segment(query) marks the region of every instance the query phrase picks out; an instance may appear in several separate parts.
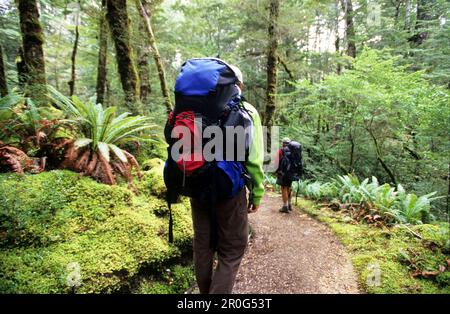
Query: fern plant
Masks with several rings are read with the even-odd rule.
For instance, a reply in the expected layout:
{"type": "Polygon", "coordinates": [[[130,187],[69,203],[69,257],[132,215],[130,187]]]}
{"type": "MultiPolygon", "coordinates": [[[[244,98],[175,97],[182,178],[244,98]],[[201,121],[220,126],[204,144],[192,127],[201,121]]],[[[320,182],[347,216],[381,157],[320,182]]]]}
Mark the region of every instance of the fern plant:
{"type": "Polygon", "coordinates": [[[49,96],[53,101],[67,116],[66,121],[76,127],[78,132],[75,138],[65,141],[61,146],[67,147],[63,166],[93,177],[106,184],[116,184],[116,174],[122,175],[129,183],[132,179],[132,168],[140,169],[134,156],[127,151],[119,147],[121,144],[150,139],[139,134],[153,127],[148,117],[142,116],[130,116],[128,112],[116,116],[116,107],[103,108],[101,104],[94,104],[90,101],[83,102],[77,97],[68,98],[49,85],[49,96]]]}
{"type": "Polygon", "coordinates": [[[340,190],[339,192],[341,200],[345,203],[360,203],[364,201],[367,201],[368,197],[367,195],[361,187],[363,187],[368,184],[368,179],[366,179],[361,183],[355,175],[349,174],[344,176],[338,176],[340,184],[340,190]]]}
{"type": "Polygon", "coordinates": [[[389,211],[397,221],[401,223],[418,224],[429,222],[432,218],[430,210],[431,206],[430,202],[441,197],[433,197],[437,192],[433,192],[419,197],[415,193],[403,194],[397,200],[396,206],[391,207],[389,211]]]}
{"type": "Polygon", "coordinates": [[[340,202],[348,204],[358,204],[364,202],[374,208],[387,218],[386,220],[402,224],[419,224],[427,222],[433,219],[431,212],[431,202],[442,197],[432,197],[437,193],[435,192],[425,195],[419,197],[413,193],[408,194],[400,183],[396,188],[388,184],[380,185],[376,177],[372,177],[370,182],[368,178],[361,181],[354,175],[350,174],[349,175],[341,176],[331,184],[316,182],[304,182],[301,186],[301,192],[308,197],[316,199],[334,195],[340,202]]]}

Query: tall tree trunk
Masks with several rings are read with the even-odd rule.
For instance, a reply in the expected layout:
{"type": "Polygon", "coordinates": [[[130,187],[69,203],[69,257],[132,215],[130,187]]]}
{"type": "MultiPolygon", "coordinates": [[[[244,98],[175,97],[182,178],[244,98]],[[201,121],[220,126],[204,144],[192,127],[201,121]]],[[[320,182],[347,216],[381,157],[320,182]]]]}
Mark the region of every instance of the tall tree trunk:
{"type": "Polygon", "coordinates": [[[27,92],[28,95],[32,95],[38,105],[43,105],[46,100],[46,90],[45,86],[46,82],[46,77],[44,53],[43,47],[44,37],[39,20],[39,12],[36,0],[18,0],[18,4],[20,23],[22,38],[23,54],[26,70],[26,81],[29,88],[27,92]]]}
{"type": "Polygon", "coordinates": [[[376,152],[377,160],[388,175],[392,183],[396,186],[397,186],[397,178],[396,178],[394,173],[385,161],[383,157],[382,156],[382,152],[377,139],[370,126],[369,128],[367,128],[369,135],[371,136],[375,146],[376,152]]]}
{"type": "Polygon", "coordinates": [[[265,113],[265,120],[264,122],[268,129],[268,140],[270,140],[270,129],[273,124],[273,114],[275,110],[276,106],[277,80],[277,64],[278,56],[277,58],[278,38],[278,27],[279,5],[279,0],[271,0],[269,10],[269,25],[268,30],[269,40],[267,62],[267,88],[266,92],[267,102],[265,113]]]}
{"type": "Polygon", "coordinates": [[[321,116],[319,113],[317,120],[316,134],[314,134],[314,145],[317,145],[319,143],[321,131],[321,116]]]}
{"type": "Polygon", "coordinates": [[[433,18],[429,12],[429,8],[426,6],[429,6],[431,1],[427,0],[417,0],[417,14],[415,28],[415,34],[409,38],[410,41],[417,45],[421,45],[428,37],[429,33],[427,29],[427,22],[433,18]]]}
{"type": "Polygon", "coordinates": [[[18,50],[17,54],[16,63],[18,78],[18,84],[22,89],[25,87],[27,79],[27,69],[25,63],[23,51],[23,47],[19,47],[18,50]]]}
{"type": "Polygon", "coordinates": [[[62,27],[60,24],[58,38],[57,42],[56,47],[55,61],[53,65],[54,79],[55,87],[58,91],[60,89],[59,82],[59,69],[58,65],[59,61],[60,44],[62,36],[62,27]]]}
{"type": "Polygon", "coordinates": [[[104,103],[105,101],[106,105],[109,106],[111,103],[112,92],[111,83],[107,76],[105,80],[106,90],[104,103]]]}
{"type": "Polygon", "coordinates": [[[349,165],[350,163],[349,169],[349,173],[352,173],[354,170],[354,158],[355,146],[355,142],[353,134],[353,131],[351,127],[350,129],[349,139],[350,143],[350,160],[349,165]]]}
{"type": "Polygon", "coordinates": [[[341,0],[341,4],[345,14],[346,33],[347,49],[347,55],[352,57],[355,58],[356,56],[356,49],[355,36],[354,21],[353,16],[354,18],[354,13],[353,9],[352,0],[341,0]]]}
{"type": "Polygon", "coordinates": [[[409,32],[410,30],[410,17],[411,5],[410,0],[406,0],[405,3],[405,19],[404,30],[405,30],[409,32]]]}
{"type": "Polygon", "coordinates": [[[400,9],[401,6],[403,2],[403,0],[397,0],[394,5],[395,5],[395,10],[394,21],[394,25],[397,26],[399,21],[400,9]]]}
{"type": "Polygon", "coordinates": [[[76,57],[78,48],[79,36],[79,19],[81,9],[80,5],[80,1],[78,1],[77,4],[78,6],[77,11],[75,17],[75,37],[71,58],[71,78],[69,82],[68,81],[69,89],[69,94],[70,96],[74,95],[75,88],[76,74],[76,57]]]}
{"type": "MultiPolygon", "coordinates": [[[[60,77],[59,68],[59,59],[62,48],[61,49],[62,32],[64,28],[64,24],[60,24],[58,28],[58,35],[57,40],[55,46],[56,53],[55,54],[55,60],[53,63],[53,70],[54,74],[55,88],[59,91],[60,87],[59,81],[60,83],[59,75],[60,77]]],[[[64,20],[66,19],[68,10],[67,9],[68,3],[65,3],[65,5],[63,11],[64,20]]]]}
{"type": "Polygon", "coordinates": [[[0,46],[0,95],[3,97],[7,95],[8,93],[8,89],[6,77],[5,72],[4,60],[3,53],[3,49],[1,45],[0,46]]]}
{"type": "Polygon", "coordinates": [[[166,76],[163,64],[156,44],[155,38],[151,24],[149,16],[146,10],[146,0],[140,1],[142,0],[135,0],[136,5],[140,15],[143,20],[145,24],[145,28],[149,39],[149,43],[151,50],[153,53],[154,58],[158,72],[162,93],[165,99],[165,104],[167,112],[170,112],[172,109],[172,103],[170,97],[169,91],[166,80],[166,76]]]}
{"type": "Polygon", "coordinates": [[[106,17],[106,0],[102,0],[102,7],[100,12],[99,25],[99,47],[98,62],[97,75],[96,92],[97,96],[96,103],[105,104],[105,90],[106,86],[107,66],[107,59],[108,37],[108,27],[106,17]]]}
{"type": "Polygon", "coordinates": [[[122,86],[125,96],[126,107],[134,114],[139,114],[137,103],[139,98],[139,84],[136,69],[133,63],[132,50],[130,43],[130,31],[127,11],[126,0],[107,0],[107,18],[110,30],[115,43],[117,64],[122,86]]]}
{"type": "MultiPolygon", "coordinates": [[[[150,55],[150,48],[145,42],[139,44],[137,49],[138,51],[138,72],[140,83],[140,99],[143,103],[147,103],[148,96],[151,92],[150,77],[150,69],[148,60],[150,55]]],[[[139,22],[139,31],[142,35],[146,33],[146,23],[142,17],[139,22]]],[[[144,2],[143,6],[150,19],[151,17],[151,13],[146,2],[144,2]]],[[[137,8],[139,11],[140,7],[137,8]]]]}
{"type": "MultiPolygon", "coordinates": [[[[339,19],[340,13],[339,4],[339,0],[337,0],[337,1],[335,4],[335,38],[336,36],[335,43],[334,41],[336,54],[338,56],[342,55],[340,53],[340,45],[339,26],[339,19]]],[[[339,76],[341,74],[341,70],[342,70],[340,61],[338,60],[336,68],[336,72],[339,76]]]]}
{"type": "Polygon", "coordinates": [[[148,60],[150,52],[148,47],[140,47],[138,53],[138,72],[140,83],[140,98],[141,102],[146,103],[148,99],[148,95],[151,93],[150,76],[150,71],[149,64],[148,60]]]}

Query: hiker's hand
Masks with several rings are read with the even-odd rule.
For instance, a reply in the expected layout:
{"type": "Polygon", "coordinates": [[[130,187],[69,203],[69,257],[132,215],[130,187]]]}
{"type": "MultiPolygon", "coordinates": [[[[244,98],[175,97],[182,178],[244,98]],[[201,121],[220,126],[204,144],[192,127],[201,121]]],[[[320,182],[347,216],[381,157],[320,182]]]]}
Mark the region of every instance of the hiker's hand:
{"type": "Polygon", "coordinates": [[[260,205],[251,204],[248,209],[248,213],[254,213],[259,209],[260,205]]]}

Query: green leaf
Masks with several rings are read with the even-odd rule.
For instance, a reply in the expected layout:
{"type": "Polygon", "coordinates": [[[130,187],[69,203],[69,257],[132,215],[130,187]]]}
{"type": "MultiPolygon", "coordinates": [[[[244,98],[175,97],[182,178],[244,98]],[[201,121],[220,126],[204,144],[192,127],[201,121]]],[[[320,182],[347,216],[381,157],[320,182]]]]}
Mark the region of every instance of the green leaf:
{"type": "Polygon", "coordinates": [[[109,147],[113,152],[122,162],[127,163],[128,160],[127,159],[125,154],[124,154],[123,150],[116,146],[117,145],[112,144],[108,144],[109,147]]]}
{"type": "Polygon", "coordinates": [[[110,161],[109,148],[108,144],[104,142],[99,142],[98,145],[98,149],[100,153],[105,159],[105,160],[109,162],[110,161]]]}
{"type": "Polygon", "coordinates": [[[91,142],[92,144],[92,139],[86,138],[79,138],[81,139],[77,139],[74,144],[75,146],[75,147],[79,148],[89,145],[91,142]]]}

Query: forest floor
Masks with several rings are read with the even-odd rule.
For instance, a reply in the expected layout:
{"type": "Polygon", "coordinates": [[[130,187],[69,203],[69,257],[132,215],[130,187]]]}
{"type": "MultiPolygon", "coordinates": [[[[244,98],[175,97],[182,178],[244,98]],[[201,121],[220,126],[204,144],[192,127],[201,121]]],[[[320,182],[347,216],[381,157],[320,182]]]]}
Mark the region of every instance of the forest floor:
{"type": "Polygon", "coordinates": [[[279,293],[283,294],[294,293],[360,293],[357,282],[357,275],[354,270],[349,256],[337,238],[327,226],[315,220],[297,208],[287,214],[278,212],[281,205],[280,195],[267,193],[258,212],[249,216],[249,222],[253,232],[239,270],[234,288],[233,293],[279,293]]]}

